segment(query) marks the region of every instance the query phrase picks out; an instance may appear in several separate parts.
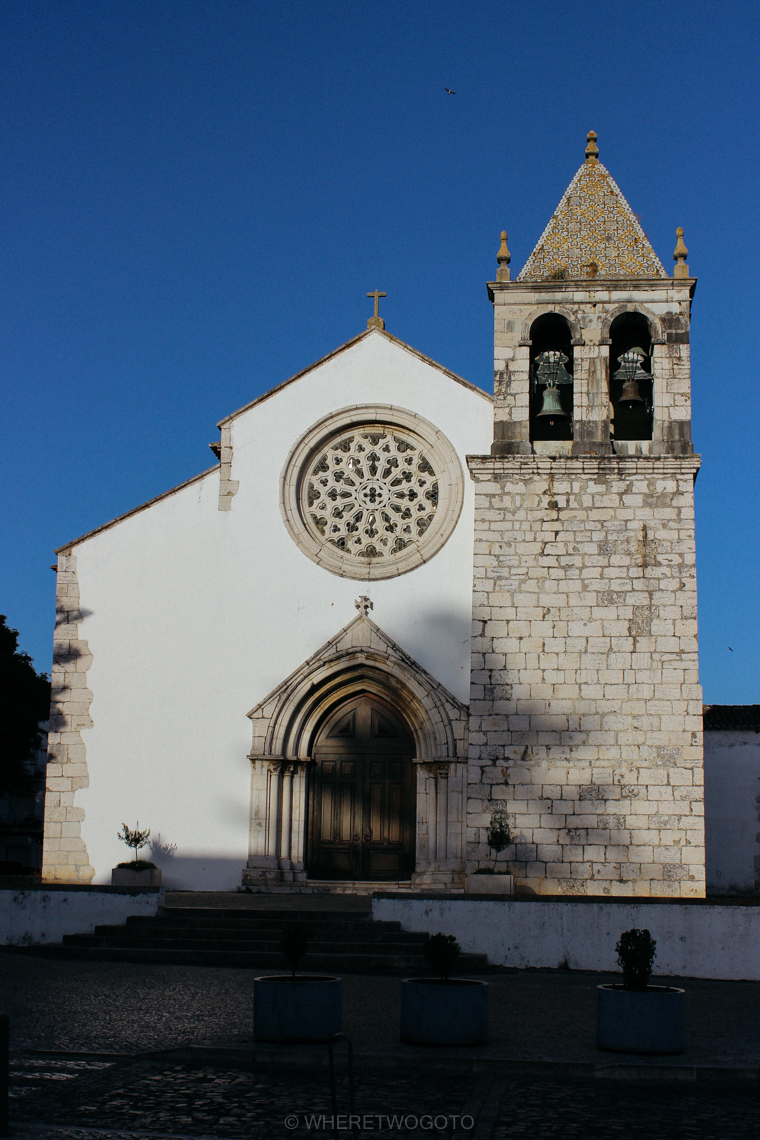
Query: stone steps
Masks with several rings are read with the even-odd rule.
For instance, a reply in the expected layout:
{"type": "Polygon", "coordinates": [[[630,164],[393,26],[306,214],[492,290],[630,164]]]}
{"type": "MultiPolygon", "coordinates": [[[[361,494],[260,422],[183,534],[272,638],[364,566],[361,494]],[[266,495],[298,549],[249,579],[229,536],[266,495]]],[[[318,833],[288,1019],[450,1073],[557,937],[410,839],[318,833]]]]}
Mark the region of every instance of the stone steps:
{"type": "MultiPolygon", "coordinates": [[[[155,949],[238,951],[267,954],[281,954],[280,939],[228,939],[221,933],[213,938],[201,938],[154,935],[143,938],[129,937],[123,934],[107,936],[96,934],[90,935],[79,935],[65,936],[64,945],[71,947],[99,946],[116,948],[123,947],[155,949]]],[[[398,954],[421,956],[423,943],[409,944],[401,940],[385,943],[378,942],[324,941],[312,940],[309,944],[309,953],[314,955],[337,954],[371,955],[378,956],[398,954]]]]}
{"type": "MultiPolygon", "coordinates": [[[[282,954],[224,950],[158,949],[135,947],[47,945],[28,948],[27,952],[38,956],[84,960],[98,960],[140,963],[196,965],[242,968],[277,974],[288,973],[282,954]]],[[[318,972],[334,974],[430,974],[429,968],[422,955],[379,955],[325,954],[306,956],[299,965],[299,974],[318,972]]],[[[457,973],[481,972],[486,968],[485,961],[467,962],[468,956],[463,955],[464,962],[457,967],[457,973]]]]}
{"type": "MultiPolygon", "coordinates": [[[[185,907],[163,910],[153,917],[133,916],[122,926],[100,925],[91,934],[65,935],[62,944],[30,947],[28,952],[40,955],[95,960],[226,966],[276,972],[288,972],[281,948],[282,934],[288,927],[299,926],[308,937],[308,950],[299,967],[299,972],[362,973],[430,973],[423,952],[428,934],[402,930],[399,922],[375,921],[368,915],[332,910],[231,910],[185,907]]],[[[472,973],[488,969],[485,955],[462,954],[456,972],[472,973]]]]}
{"type": "MultiPolygon", "coordinates": [[[[196,917],[184,917],[191,911],[166,911],[153,917],[149,915],[133,915],[125,921],[130,929],[154,926],[157,919],[161,919],[162,924],[167,930],[197,929],[258,930],[275,930],[279,936],[285,926],[301,926],[308,930],[310,935],[320,930],[341,930],[354,934],[393,934],[401,930],[401,922],[378,921],[368,918],[330,918],[320,913],[316,919],[310,917],[310,911],[300,914],[284,911],[274,914],[261,915],[261,911],[239,912],[228,917],[229,912],[210,911],[196,917]]],[[[404,936],[422,938],[426,936],[405,931],[404,936]]]]}

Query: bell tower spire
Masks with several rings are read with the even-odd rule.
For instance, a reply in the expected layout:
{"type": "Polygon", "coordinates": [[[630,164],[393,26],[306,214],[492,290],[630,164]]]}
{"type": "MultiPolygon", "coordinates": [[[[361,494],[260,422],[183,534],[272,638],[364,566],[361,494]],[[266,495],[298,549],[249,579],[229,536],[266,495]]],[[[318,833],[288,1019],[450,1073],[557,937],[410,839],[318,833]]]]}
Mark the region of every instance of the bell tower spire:
{"type": "Polygon", "coordinates": [[[600,158],[596,132],[588,131],[584,164],[579,168],[517,278],[510,280],[505,232],[502,237],[496,281],[488,286],[495,317],[494,365],[496,404],[493,454],[613,454],[692,455],[689,391],[683,388],[689,369],[688,331],[695,280],[689,275],[682,229],[677,230],[674,277],[670,279],[630,206],[600,158]],[[637,383],[641,401],[623,400],[624,370],[621,357],[635,347],[641,354],[637,383]],[[538,359],[547,351],[563,354],[570,381],[562,386],[546,383],[538,359]]]}
{"type": "Polygon", "coordinates": [[[467,459],[475,488],[475,553],[468,791],[468,873],[487,858],[486,820],[505,810],[518,841],[508,869],[529,893],[698,897],[706,892],[702,809],[702,698],[698,678],[693,484],[700,463],[691,443],[689,328],[694,288],[679,227],[673,278],[667,274],[636,216],[599,156],[596,132],[588,132],[584,160],[521,271],[512,281],[501,249],[496,280],[487,284],[494,311],[494,438],[490,454],[467,459]]]}

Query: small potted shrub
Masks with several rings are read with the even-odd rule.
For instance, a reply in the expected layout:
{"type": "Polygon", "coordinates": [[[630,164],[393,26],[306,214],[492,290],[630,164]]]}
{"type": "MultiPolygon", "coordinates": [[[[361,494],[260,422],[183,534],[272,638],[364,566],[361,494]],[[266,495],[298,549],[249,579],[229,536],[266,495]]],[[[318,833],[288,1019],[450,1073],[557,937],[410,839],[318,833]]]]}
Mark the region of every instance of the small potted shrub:
{"type": "Polygon", "coordinates": [[[682,1052],[685,1047],[685,990],[677,988],[649,984],[657,944],[648,930],[635,928],[621,934],[616,949],[623,976],[623,982],[597,986],[597,1007],[596,1038],[597,1048],[609,1051],[645,1054],[670,1054],[682,1052]]]}
{"type": "Polygon", "coordinates": [[[307,951],[308,939],[304,930],[296,925],[284,930],[281,945],[282,953],[291,971],[289,975],[276,975],[254,978],[254,1039],[258,1041],[288,1043],[326,1042],[342,1031],[342,978],[324,975],[297,975],[296,970],[307,951]]]}
{"type": "Polygon", "coordinates": [[[138,858],[138,851],[147,845],[150,835],[150,829],[140,830],[138,821],[135,829],[131,829],[125,822],[122,826],[122,830],[118,833],[118,838],[134,851],[134,859],[126,862],[120,863],[112,871],[111,883],[115,886],[122,886],[156,888],[161,886],[162,878],[162,872],[153,862],[138,858]]]}
{"type": "Polygon", "coordinates": [[[507,869],[497,868],[497,859],[499,854],[514,841],[506,818],[503,812],[493,812],[486,834],[486,841],[490,850],[494,852],[493,867],[482,867],[467,875],[467,893],[495,895],[514,894],[514,879],[507,869]]]}
{"type": "Polygon", "coordinates": [[[435,977],[403,979],[401,993],[401,1038],[404,1042],[429,1045],[476,1045],[486,1043],[488,1036],[488,983],[478,980],[452,977],[461,950],[454,936],[437,933],[426,942],[423,951],[435,977]]]}

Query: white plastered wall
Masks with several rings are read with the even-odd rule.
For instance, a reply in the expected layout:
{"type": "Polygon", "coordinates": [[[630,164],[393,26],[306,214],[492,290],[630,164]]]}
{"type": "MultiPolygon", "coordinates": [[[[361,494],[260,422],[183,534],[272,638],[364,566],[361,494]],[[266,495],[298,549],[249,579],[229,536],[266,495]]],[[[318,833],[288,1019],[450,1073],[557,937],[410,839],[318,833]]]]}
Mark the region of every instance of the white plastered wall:
{"type": "Polygon", "coordinates": [[[742,894],[754,891],[760,876],[760,735],[750,731],[709,730],[704,732],[705,823],[707,888],[709,894],[742,894]]]}
{"type": "Polygon", "coordinates": [[[203,889],[230,889],[239,884],[248,853],[251,725],[245,714],[354,616],[357,595],[371,595],[373,621],[462,701],[469,701],[473,496],[464,456],[489,452],[493,416],[491,400],[461,384],[382,335],[373,333],[232,420],[232,479],[240,482],[229,511],[218,510],[219,475],[216,471],[71,548],[76,557],[82,614],[78,636],[88,641],[93,660],[88,675],[93,727],[84,731],[90,787],[77,792],[76,803],[86,810],[82,831],[97,884],[110,881],[111,868],[129,855],[115,836],[122,822],[150,827],[163,846],[177,844],[173,855],[153,850],[150,856],[164,869],[164,885],[203,889]],[[280,472],[293,445],[310,426],[332,411],[352,404],[397,405],[427,418],[449,438],[461,461],[466,494],[460,521],[448,542],[428,563],[400,577],[369,583],[333,575],[302,554],[287,532],[280,513],[280,472]]]}

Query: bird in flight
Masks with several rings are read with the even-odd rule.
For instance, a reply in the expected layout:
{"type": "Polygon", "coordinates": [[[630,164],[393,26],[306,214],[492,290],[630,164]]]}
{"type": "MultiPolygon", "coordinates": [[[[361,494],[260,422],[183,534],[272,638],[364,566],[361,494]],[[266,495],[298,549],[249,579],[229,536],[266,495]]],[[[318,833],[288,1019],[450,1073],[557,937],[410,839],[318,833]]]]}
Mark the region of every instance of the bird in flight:
{"type": "Polygon", "coordinates": [[[447,93],[451,95],[455,95],[457,93],[451,89],[444,87],[444,89],[447,93]]]}

